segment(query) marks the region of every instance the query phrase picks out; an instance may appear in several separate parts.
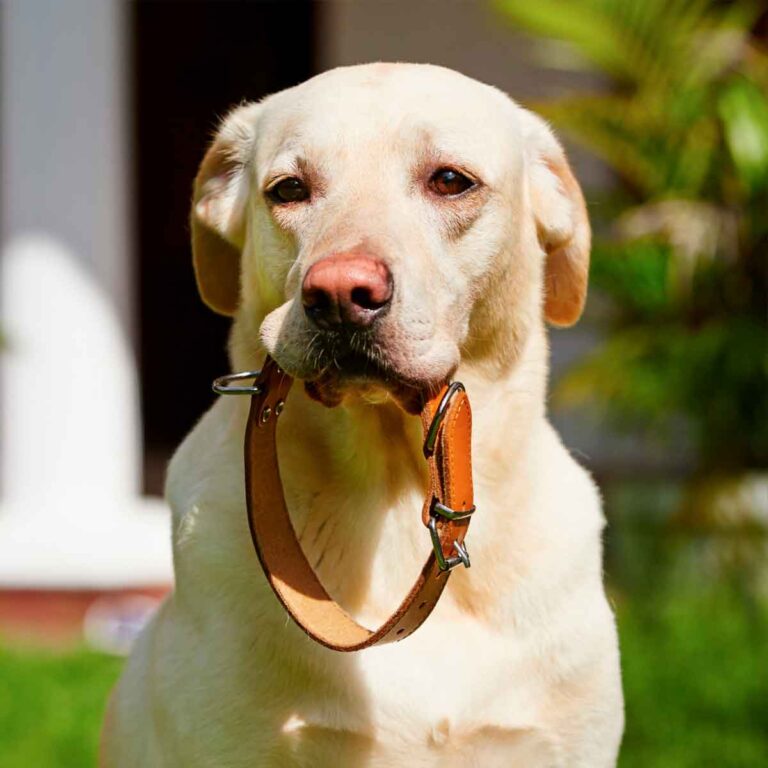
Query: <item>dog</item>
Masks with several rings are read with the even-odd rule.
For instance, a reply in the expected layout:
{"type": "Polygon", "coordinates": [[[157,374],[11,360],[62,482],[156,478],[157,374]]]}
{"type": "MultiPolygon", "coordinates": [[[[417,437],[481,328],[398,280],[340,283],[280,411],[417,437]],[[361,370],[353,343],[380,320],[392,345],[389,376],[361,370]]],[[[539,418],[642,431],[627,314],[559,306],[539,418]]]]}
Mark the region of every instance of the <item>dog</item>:
{"type": "Polygon", "coordinates": [[[617,632],[602,582],[602,507],[594,482],[565,449],[546,417],[547,325],[570,326],[580,317],[587,291],[590,230],[584,199],[562,149],[546,123],[495,88],[437,66],[378,63],[335,69],[260,101],[237,106],[222,122],[196,177],[191,216],[194,267],[202,298],[211,308],[234,319],[229,348],[233,371],[257,369],[267,353],[298,382],[280,418],[279,455],[288,508],[304,552],[330,594],[355,618],[371,626],[390,614],[410,587],[430,549],[428,530],[417,519],[428,480],[416,403],[451,378],[463,381],[473,407],[472,457],[477,511],[467,538],[472,568],[457,568],[430,619],[404,642],[341,654],[312,641],[288,618],[261,571],[249,534],[244,498],[243,437],[248,411],[246,398],[220,397],[179,447],[168,468],[167,495],[172,511],[176,587],[138,640],[109,704],[103,731],[101,765],[107,768],[195,768],[456,766],[606,768],[616,763],[624,723],[617,632]]]}

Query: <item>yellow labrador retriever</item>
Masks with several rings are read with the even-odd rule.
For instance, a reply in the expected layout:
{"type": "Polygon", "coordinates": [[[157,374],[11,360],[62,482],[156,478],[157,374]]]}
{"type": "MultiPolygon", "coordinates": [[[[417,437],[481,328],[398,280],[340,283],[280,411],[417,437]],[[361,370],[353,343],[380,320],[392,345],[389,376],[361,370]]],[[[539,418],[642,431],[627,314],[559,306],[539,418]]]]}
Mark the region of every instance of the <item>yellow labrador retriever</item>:
{"type": "Polygon", "coordinates": [[[242,448],[248,405],[243,398],[220,398],[180,446],[168,470],[167,495],[172,508],[176,588],[138,642],[110,704],[104,731],[102,764],[111,768],[256,768],[264,766],[363,768],[439,766],[608,768],[614,766],[624,725],[616,625],[602,586],[600,499],[591,478],[571,457],[546,419],[545,398],[548,358],[545,323],[570,326],[582,312],[587,284],[590,231],[584,201],[561,147],[545,123],[497,90],[444,68],[408,64],[373,64],[333,70],[260,102],[238,107],[224,120],[200,168],[192,208],[193,254],[200,292],[211,308],[234,317],[230,346],[233,370],[256,369],[267,353],[299,381],[281,419],[279,454],[292,520],[306,555],[330,593],[355,617],[372,624],[388,615],[411,586],[431,545],[418,516],[426,484],[419,420],[410,414],[420,394],[453,377],[464,382],[474,408],[473,458],[477,512],[467,538],[473,567],[456,569],[440,603],[423,627],[403,642],[347,655],[316,645],[290,620],[270,589],[253,551],[245,510],[242,448]]]}

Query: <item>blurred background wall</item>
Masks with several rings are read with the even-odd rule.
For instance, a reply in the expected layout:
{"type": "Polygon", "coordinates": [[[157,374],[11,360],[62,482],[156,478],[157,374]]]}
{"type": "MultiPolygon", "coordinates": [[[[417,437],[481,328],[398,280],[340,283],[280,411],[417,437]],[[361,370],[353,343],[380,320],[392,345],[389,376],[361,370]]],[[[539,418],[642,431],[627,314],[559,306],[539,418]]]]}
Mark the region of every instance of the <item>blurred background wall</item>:
{"type": "Polygon", "coordinates": [[[133,171],[136,187],[133,218],[137,238],[133,257],[139,277],[133,298],[139,319],[136,347],[141,379],[145,452],[144,479],[147,492],[161,493],[166,462],[174,448],[213,400],[209,384],[214,377],[229,370],[225,347],[229,321],[212,313],[199,299],[192,270],[187,219],[193,178],[219,120],[241,100],[253,100],[302,81],[315,73],[320,10],[309,2],[271,3],[232,2],[141,2],[128,5],[125,33],[130,41],[129,98],[131,102],[133,171]]]}

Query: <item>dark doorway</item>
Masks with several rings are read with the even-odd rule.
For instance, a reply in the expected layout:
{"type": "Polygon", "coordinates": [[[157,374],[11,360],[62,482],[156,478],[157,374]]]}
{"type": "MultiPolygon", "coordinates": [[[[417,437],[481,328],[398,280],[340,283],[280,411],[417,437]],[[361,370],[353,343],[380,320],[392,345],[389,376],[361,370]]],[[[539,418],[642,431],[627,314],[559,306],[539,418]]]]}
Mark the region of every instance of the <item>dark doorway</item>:
{"type": "Polygon", "coordinates": [[[309,1],[240,2],[212,0],[200,2],[131,2],[135,180],[134,189],[139,301],[139,347],[145,454],[145,491],[161,493],[166,463],[173,449],[212,402],[211,379],[227,370],[225,347],[229,321],[210,312],[198,298],[192,268],[187,219],[192,180],[218,119],[241,100],[253,100],[304,80],[313,73],[315,10],[309,1]]]}

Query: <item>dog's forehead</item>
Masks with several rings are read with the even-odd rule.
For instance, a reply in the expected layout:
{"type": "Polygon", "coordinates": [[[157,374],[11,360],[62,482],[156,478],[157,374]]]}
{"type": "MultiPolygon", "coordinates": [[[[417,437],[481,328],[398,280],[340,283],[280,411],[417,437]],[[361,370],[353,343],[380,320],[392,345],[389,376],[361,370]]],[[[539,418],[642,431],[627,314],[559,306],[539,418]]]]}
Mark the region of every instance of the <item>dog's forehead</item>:
{"type": "Polygon", "coordinates": [[[515,119],[515,105],[507,96],[496,89],[448,69],[426,65],[390,64],[374,64],[334,69],[266,100],[261,122],[260,141],[265,159],[300,146],[303,152],[338,154],[339,147],[360,147],[371,143],[382,151],[388,146],[398,152],[411,145],[416,151],[441,150],[476,162],[508,152],[520,144],[520,134],[515,119]]]}

